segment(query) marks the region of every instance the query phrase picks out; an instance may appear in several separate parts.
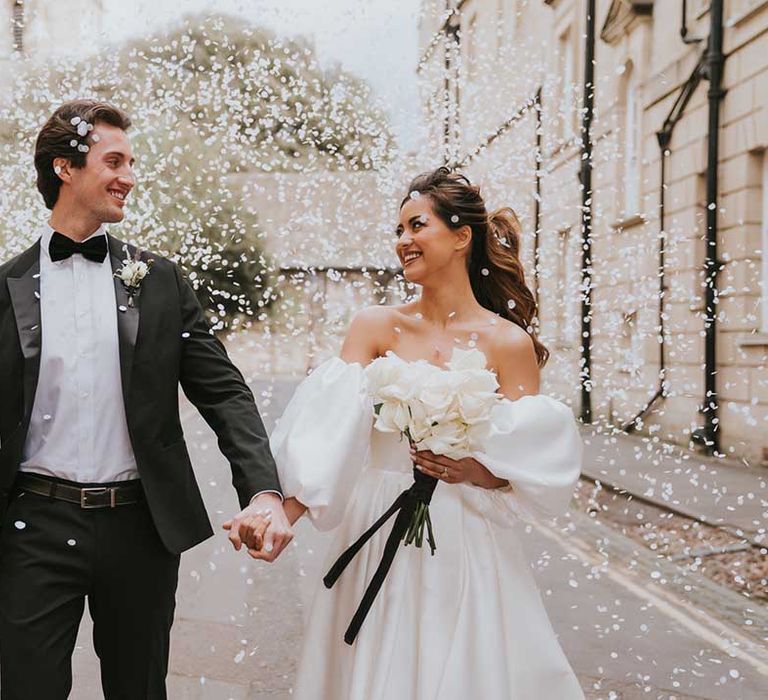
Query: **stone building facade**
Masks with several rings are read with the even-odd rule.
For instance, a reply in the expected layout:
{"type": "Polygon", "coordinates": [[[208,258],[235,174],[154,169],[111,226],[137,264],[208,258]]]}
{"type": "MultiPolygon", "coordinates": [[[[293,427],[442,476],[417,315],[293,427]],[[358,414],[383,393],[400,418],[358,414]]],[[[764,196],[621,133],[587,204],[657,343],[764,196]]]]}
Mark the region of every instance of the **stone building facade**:
{"type": "Polygon", "coordinates": [[[318,171],[308,172],[246,173],[228,179],[244,205],[258,215],[263,248],[269,260],[274,301],[270,315],[256,326],[260,357],[250,361],[260,372],[274,375],[302,373],[314,367],[327,357],[338,352],[352,315],[366,306],[399,302],[403,288],[399,265],[394,249],[396,238],[394,234],[399,190],[392,184],[396,179],[376,171],[318,171]]]}
{"type": "Polygon", "coordinates": [[[707,49],[718,3],[701,0],[596,0],[593,20],[593,89],[584,91],[589,45],[588,0],[423,0],[420,24],[421,56],[418,69],[432,153],[440,153],[442,161],[461,166],[480,185],[492,206],[512,205],[523,221],[525,259],[529,284],[539,296],[539,332],[553,355],[543,374],[546,389],[567,399],[583,418],[588,401],[592,420],[636,430],[655,438],[717,451],[753,465],[768,463],[768,115],[768,1],[722,0],[722,73],[715,184],[712,177],[707,49]],[[585,136],[584,115],[589,113],[586,93],[594,102],[589,140],[585,136]],[[590,163],[591,193],[583,196],[585,162],[590,163]],[[706,302],[707,283],[715,301],[706,302]],[[707,266],[707,251],[717,251],[707,266]]]}

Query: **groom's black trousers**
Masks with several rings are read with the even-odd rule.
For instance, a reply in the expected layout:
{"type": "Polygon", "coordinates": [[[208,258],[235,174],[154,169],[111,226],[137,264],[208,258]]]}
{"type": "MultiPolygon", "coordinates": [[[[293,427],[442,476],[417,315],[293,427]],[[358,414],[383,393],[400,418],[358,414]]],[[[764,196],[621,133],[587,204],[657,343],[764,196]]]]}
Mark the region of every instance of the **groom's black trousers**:
{"type": "Polygon", "coordinates": [[[0,534],[0,697],[4,700],[65,700],[72,686],[71,659],[86,596],[93,623],[93,644],[100,659],[103,692],[107,700],[164,700],[169,648],[169,637],[174,613],[179,559],[162,545],[145,502],[102,509],[84,509],[74,504],[22,491],[11,500],[0,534]]]}

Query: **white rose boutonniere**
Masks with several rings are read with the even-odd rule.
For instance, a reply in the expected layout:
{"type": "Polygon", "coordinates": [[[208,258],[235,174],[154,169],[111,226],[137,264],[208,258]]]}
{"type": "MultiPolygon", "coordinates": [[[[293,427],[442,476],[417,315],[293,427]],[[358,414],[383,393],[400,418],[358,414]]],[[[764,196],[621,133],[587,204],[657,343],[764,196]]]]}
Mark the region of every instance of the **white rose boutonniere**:
{"type": "Polygon", "coordinates": [[[146,261],[140,259],[140,252],[138,249],[133,259],[127,256],[123,262],[123,266],[115,272],[114,276],[122,281],[128,293],[129,301],[128,299],[129,306],[134,306],[134,298],[138,294],[142,282],[149,273],[153,260],[148,258],[146,261]]]}

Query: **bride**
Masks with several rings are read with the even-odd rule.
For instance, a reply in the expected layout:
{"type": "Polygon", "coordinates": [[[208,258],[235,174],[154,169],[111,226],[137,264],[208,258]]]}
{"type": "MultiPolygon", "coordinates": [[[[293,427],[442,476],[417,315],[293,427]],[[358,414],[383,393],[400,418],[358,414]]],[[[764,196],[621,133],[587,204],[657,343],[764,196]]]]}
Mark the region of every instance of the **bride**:
{"type": "Polygon", "coordinates": [[[584,696],[552,629],[516,533],[520,518],[548,517],[566,511],[580,468],[582,446],[573,415],[565,405],[539,393],[539,370],[549,355],[531,329],[534,305],[519,258],[519,223],[510,208],[488,214],[480,192],[463,176],[444,168],[416,177],[401,205],[395,249],[407,280],[422,287],[419,300],[399,306],[367,308],[355,315],[339,357],[326,361],[301,383],[270,438],[292,523],[306,512],[320,530],[336,529],[325,570],[413,483],[413,467],[440,480],[429,507],[438,550],[400,545],[392,565],[353,644],[344,644],[345,631],[380,561],[390,525],[381,528],[351,562],[330,591],[319,583],[308,616],[295,691],[298,700],[556,700],[577,700],[584,696]],[[410,364],[427,362],[444,369],[457,348],[479,350],[496,376],[502,396],[483,449],[460,461],[412,448],[396,434],[374,430],[374,412],[366,381],[369,364],[377,357],[410,364]]]}

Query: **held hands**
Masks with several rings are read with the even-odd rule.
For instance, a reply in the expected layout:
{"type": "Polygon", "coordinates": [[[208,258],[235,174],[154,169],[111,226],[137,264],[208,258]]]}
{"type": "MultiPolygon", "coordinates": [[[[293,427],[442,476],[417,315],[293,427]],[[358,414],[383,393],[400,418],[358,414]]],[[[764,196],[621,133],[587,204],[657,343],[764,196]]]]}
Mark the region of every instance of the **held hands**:
{"type": "Polygon", "coordinates": [[[229,539],[238,552],[244,544],[247,548],[248,554],[253,558],[273,563],[294,537],[280,497],[272,492],[259,495],[244,509],[237,515],[223,524],[223,528],[229,532],[229,539]]]}
{"type": "Polygon", "coordinates": [[[500,488],[509,484],[507,481],[494,476],[491,472],[475,459],[470,457],[457,460],[452,459],[443,455],[437,455],[430,451],[417,451],[412,445],[410,449],[411,458],[417,469],[426,474],[447,483],[454,484],[468,482],[480,487],[490,489],[500,488]]]}

